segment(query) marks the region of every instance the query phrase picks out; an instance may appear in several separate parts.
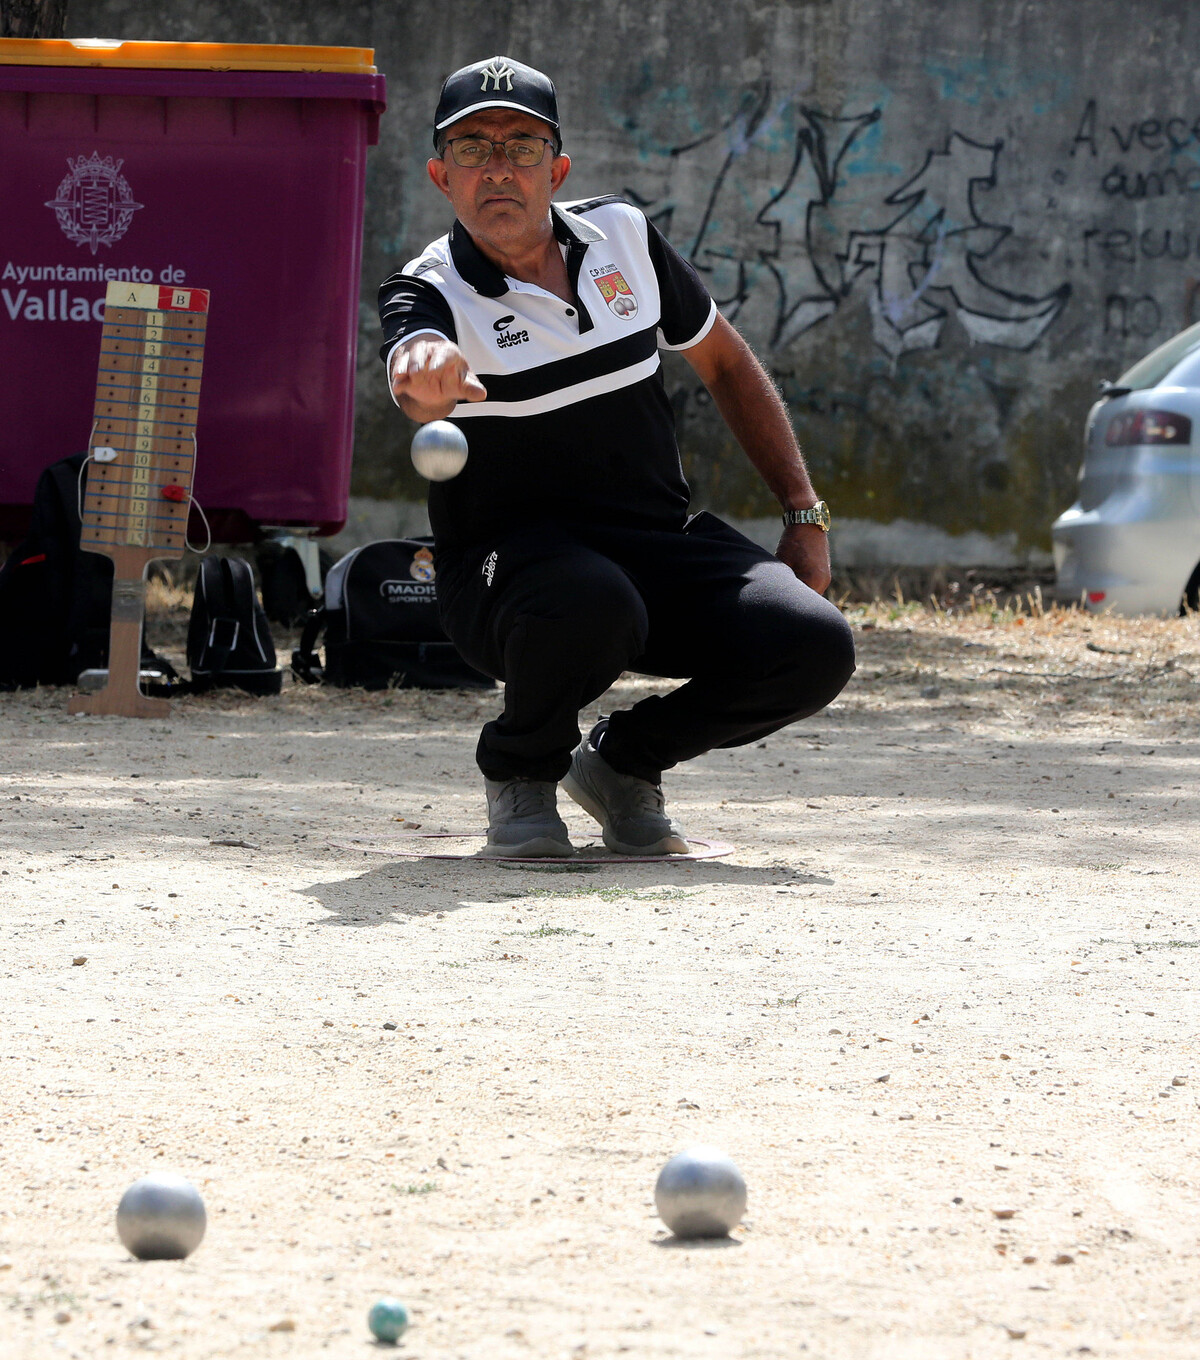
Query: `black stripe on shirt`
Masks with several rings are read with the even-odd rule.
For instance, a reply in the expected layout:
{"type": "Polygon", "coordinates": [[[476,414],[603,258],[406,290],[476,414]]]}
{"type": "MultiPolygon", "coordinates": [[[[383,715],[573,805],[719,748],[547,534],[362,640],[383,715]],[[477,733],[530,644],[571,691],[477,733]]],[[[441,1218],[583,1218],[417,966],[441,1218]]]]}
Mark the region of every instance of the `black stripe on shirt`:
{"type": "Polygon", "coordinates": [[[657,325],[580,354],[571,356],[513,374],[477,374],[486,389],[488,401],[520,402],[548,395],[569,387],[637,365],[657,353],[657,325]]]}
{"type": "Polygon", "coordinates": [[[437,287],[411,274],[399,272],[389,277],[379,288],[379,302],[384,341],[379,353],[385,362],[393,346],[407,335],[418,330],[433,329],[453,342],[457,342],[457,333],[450,305],[437,287]]]}
{"type": "Polygon", "coordinates": [[[695,336],[708,318],[711,307],[711,299],[692,262],[686,259],[662,234],[653,222],[646,218],[648,252],[658,280],[660,296],[660,327],[667,344],[673,346],[684,344],[695,336]]]}

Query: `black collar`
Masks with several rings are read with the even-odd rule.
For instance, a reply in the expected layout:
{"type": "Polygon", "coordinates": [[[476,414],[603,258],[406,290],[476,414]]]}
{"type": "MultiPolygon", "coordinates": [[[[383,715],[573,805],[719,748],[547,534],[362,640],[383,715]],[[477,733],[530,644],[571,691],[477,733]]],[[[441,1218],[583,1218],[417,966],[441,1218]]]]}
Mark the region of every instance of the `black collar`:
{"type": "MultiPolygon", "coordinates": [[[[449,233],[449,242],[452,261],[460,276],[479,294],[492,298],[502,297],[508,290],[504,275],[480,250],[462,223],[456,219],[449,233]]],[[[567,246],[567,263],[573,286],[578,274],[578,267],[589,245],[605,239],[604,234],[580,217],[568,213],[552,203],[551,208],[552,226],[556,239],[567,246]]]]}
{"type": "Polygon", "coordinates": [[[478,293],[491,298],[498,298],[508,291],[504,274],[485,257],[463,225],[456,219],[451,228],[449,235],[450,250],[453,263],[460,276],[478,293]]]}

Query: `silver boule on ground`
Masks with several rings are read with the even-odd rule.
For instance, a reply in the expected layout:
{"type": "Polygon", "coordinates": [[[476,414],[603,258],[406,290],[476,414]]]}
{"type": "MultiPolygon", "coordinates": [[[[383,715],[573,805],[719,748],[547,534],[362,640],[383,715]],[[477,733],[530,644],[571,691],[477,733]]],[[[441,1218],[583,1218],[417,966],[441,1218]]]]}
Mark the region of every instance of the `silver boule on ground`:
{"type": "Polygon", "coordinates": [[[461,472],[467,460],[468,448],[466,437],[458,427],[448,421],[438,420],[423,425],[414,435],[411,446],[411,460],[419,474],[432,482],[450,480],[461,472]]]}
{"type": "Polygon", "coordinates": [[[182,1176],[174,1173],[161,1172],[147,1175],[130,1185],[121,1198],[117,1211],[117,1229],[121,1242],[136,1257],[143,1260],[184,1259],[197,1248],[204,1236],[206,1228],[206,1213],[202,1198],[194,1186],[182,1176]]]}
{"type": "Polygon", "coordinates": [[[655,1186],[655,1203],[661,1219],[676,1237],[686,1239],[724,1237],[739,1224],[745,1212],[747,1201],[746,1183],[735,1163],[722,1151],[712,1147],[699,1145],[686,1148],[668,1161],[661,1170],[655,1186]]]}

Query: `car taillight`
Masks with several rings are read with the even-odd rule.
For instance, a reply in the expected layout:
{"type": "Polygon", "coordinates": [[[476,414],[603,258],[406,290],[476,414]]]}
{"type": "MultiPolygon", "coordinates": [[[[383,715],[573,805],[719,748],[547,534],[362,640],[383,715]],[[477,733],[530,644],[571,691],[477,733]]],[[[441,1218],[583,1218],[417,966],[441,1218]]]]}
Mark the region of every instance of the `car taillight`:
{"type": "Polygon", "coordinates": [[[1087,599],[1090,604],[1097,604],[1103,602],[1106,597],[1106,591],[1089,591],[1087,594],[1087,599]]]}
{"type": "Polygon", "coordinates": [[[1137,410],[1119,414],[1109,423],[1105,433],[1105,443],[1111,447],[1158,444],[1189,444],[1191,440],[1191,422],[1188,417],[1161,410],[1137,410]]]}

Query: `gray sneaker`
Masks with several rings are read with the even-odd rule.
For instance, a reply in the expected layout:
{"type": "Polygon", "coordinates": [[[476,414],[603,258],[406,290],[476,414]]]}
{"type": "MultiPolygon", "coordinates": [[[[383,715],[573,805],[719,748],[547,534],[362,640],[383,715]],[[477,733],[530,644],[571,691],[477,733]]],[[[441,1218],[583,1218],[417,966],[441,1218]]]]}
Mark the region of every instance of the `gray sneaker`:
{"type": "Polygon", "coordinates": [[[571,767],[561,783],[569,796],[601,824],[604,844],[615,853],[627,855],[689,854],[690,847],[683,831],[666,813],[661,786],[614,770],[602,757],[592,743],[603,729],[598,727],[574,752],[571,767]]]}
{"type": "Polygon", "coordinates": [[[556,786],[554,782],[519,778],[503,781],[484,778],[489,816],[487,843],[479,852],[482,856],[524,858],[533,857],[569,856],[574,853],[566,825],[558,814],[556,804],[556,786]]]}

